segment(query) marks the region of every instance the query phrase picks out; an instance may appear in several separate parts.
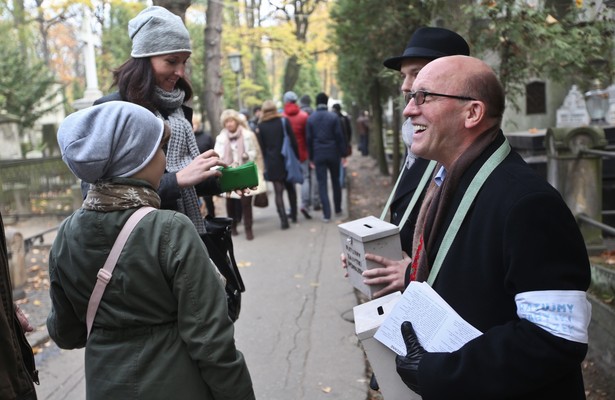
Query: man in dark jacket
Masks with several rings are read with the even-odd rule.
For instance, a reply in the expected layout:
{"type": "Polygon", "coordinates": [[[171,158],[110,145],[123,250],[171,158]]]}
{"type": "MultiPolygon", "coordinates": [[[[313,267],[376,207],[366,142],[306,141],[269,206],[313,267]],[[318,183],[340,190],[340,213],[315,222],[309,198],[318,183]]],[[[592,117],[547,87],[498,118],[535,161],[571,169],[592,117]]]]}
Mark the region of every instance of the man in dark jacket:
{"type": "Polygon", "coordinates": [[[573,215],[557,190],[535,173],[511,147],[500,128],[505,104],[504,90],[493,70],[481,60],[465,56],[451,56],[434,60],[421,69],[407,97],[408,102],[403,115],[411,119],[414,131],[411,149],[417,156],[437,161],[436,174],[428,189],[417,220],[410,280],[425,281],[465,320],[483,333],[453,352],[431,352],[423,348],[413,328],[422,324],[416,320],[400,324],[408,355],[396,357],[397,371],[406,385],[426,399],[585,399],[581,363],[586,355],[591,308],[586,296],[590,281],[590,267],[584,241],[573,215]]]}
{"type": "Polygon", "coordinates": [[[38,372],[35,368],[32,350],[24,334],[24,330],[32,331],[32,328],[25,317],[13,302],[11,281],[9,274],[9,265],[6,240],[2,218],[0,214],[0,348],[0,399],[7,400],[29,400],[37,398],[33,380],[38,384],[38,372]]]}
{"type": "MultiPolygon", "coordinates": [[[[342,111],[342,107],[340,103],[335,103],[332,107],[334,113],[338,115],[342,127],[342,131],[346,140],[347,145],[347,149],[343,155],[345,157],[350,157],[352,153],[351,141],[352,137],[352,128],[350,120],[346,113],[342,111]]],[[[346,168],[344,165],[340,165],[340,183],[343,188],[345,186],[346,178],[346,168]]]]}
{"type": "Polygon", "coordinates": [[[358,145],[358,149],[364,157],[369,154],[369,141],[370,125],[369,112],[366,110],[362,110],[360,114],[356,121],[357,131],[359,143],[358,145]]]}
{"type": "Polygon", "coordinates": [[[331,208],[328,195],[327,170],[331,177],[333,191],[334,207],[336,215],[342,215],[341,202],[342,198],[340,180],[340,162],[345,163],[346,141],[343,134],[339,118],[335,113],[328,111],[328,96],[324,93],[319,93],[316,97],[317,109],[308,119],[306,129],[307,133],[308,153],[311,165],[316,169],[316,174],[323,213],[323,222],[329,222],[331,217],[331,208]]]}

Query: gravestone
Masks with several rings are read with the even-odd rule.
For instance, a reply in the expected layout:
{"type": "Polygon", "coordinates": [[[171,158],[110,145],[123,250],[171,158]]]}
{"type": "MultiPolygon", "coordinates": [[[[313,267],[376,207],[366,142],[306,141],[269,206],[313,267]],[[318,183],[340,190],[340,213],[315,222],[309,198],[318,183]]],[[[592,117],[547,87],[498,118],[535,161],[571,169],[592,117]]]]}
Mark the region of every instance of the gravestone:
{"type": "Polygon", "coordinates": [[[577,86],[573,85],[565,98],[562,106],[557,110],[556,117],[556,127],[577,127],[587,125],[589,124],[590,120],[589,114],[587,110],[585,100],[583,95],[579,90],[577,86]]]}
{"type": "Polygon", "coordinates": [[[609,107],[605,119],[608,125],[612,126],[615,125],[615,84],[610,86],[606,89],[609,97],[609,107]]]}
{"type": "Polygon", "coordinates": [[[83,53],[86,76],[86,87],[83,98],[75,100],[72,105],[77,110],[83,109],[92,106],[95,100],[102,97],[102,93],[98,88],[98,81],[96,73],[95,46],[95,41],[100,40],[92,33],[90,11],[87,7],[84,10],[84,16],[81,28],[80,39],[84,42],[83,53]]]}
{"type": "Polygon", "coordinates": [[[4,111],[0,111],[0,142],[3,144],[0,147],[0,160],[22,159],[20,138],[19,137],[18,122],[17,118],[8,114],[4,111]]]}

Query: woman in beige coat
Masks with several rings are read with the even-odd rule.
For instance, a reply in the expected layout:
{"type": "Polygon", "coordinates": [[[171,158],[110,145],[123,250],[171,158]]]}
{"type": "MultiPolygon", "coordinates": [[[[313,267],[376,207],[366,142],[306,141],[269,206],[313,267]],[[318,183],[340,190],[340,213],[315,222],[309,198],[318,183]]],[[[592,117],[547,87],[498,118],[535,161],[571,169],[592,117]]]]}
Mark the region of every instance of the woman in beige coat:
{"type": "MultiPolygon", "coordinates": [[[[262,162],[262,158],[258,141],[255,134],[249,128],[246,120],[244,116],[235,110],[231,109],[223,110],[220,118],[221,124],[224,128],[216,138],[216,142],[214,147],[214,151],[219,154],[222,160],[231,167],[236,167],[244,164],[250,161],[254,161],[258,164],[262,162]]],[[[254,238],[252,227],[253,226],[252,207],[252,196],[264,191],[259,185],[259,188],[240,198],[235,198],[234,194],[229,194],[226,200],[226,204],[227,216],[233,219],[232,230],[234,235],[238,235],[237,225],[243,219],[246,237],[248,241],[254,238]]]]}

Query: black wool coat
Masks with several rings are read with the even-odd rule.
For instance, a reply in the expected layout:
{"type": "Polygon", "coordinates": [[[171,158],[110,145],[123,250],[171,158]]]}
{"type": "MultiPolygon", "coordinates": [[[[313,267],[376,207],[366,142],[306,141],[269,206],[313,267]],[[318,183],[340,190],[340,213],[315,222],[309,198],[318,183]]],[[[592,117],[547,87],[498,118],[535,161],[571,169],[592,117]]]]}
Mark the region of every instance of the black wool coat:
{"type": "Polygon", "coordinates": [[[290,140],[290,143],[297,158],[299,158],[297,142],[289,120],[283,117],[276,117],[259,123],[258,128],[259,132],[257,136],[260,144],[263,155],[265,167],[264,176],[267,181],[285,181],[287,173],[285,165],[285,160],[281,153],[284,136],[284,128],[282,124],[284,118],[286,131],[290,140]]]}
{"type": "MultiPolygon", "coordinates": [[[[587,350],[587,344],[558,337],[526,319],[519,318],[515,298],[519,293],[556,290],[571,291],[587,291],[590,281],[590,267],[584,241],[574,217],[558,192],[528,166],[517,153],[511,152],[487,179],[477,195],[466,216],[433,284],[433,288],[467,321],[484,333],[453,353],[426,353],[419,364],[419,379],[423,399],[585,399],[581,365],[587,350]]],[[[478,170],[505,139],[501,132],[498,137],[463,175],[444,222],[445,227],[449,225],[465,191],[478,170]]],[[[445,233],[446,228],[440,230],[436,250],[445,233]]],[[[428,254],[429,265],[433,265],[436,254],[428,254]]]]}

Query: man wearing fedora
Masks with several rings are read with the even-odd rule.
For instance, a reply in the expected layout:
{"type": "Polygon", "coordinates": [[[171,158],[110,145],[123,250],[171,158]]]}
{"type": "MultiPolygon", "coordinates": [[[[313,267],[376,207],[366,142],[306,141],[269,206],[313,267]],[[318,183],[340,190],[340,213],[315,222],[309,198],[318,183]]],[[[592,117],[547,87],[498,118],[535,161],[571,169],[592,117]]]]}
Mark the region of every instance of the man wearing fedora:
{"type": "MultiPolygon", "coordinates": [[[[403,291],[407,285],[406,272],[411,260],[408,254],[412,254],[412,242],[414,230],[418,213],[427,185],[419,188],[419,184],[424,175],[431,175],[430,161],[415,156],[410,150],[413,132],[411,123],[407,120],[402,129],[402,137],[407,148],[406,159],[395,187],[387,203],[390,210],[390,222],[400,227],[400,237],[403,253],[403,260],[394,260],[373,254],[366,254],[366,258],[382,265],[384,267],[367,270],[363,273],[366,285],[386,285],[383,289],[375,293],[375,297],[380,297],[396,291],[403,291]]],[[[403,80],[401,87],[403,93],[409,93],[413,83],[418,73],[426,64],[435,59],[446,56],[455,55],[470,55],[469,47],[466,41],[458,34],[448,29],[433,27],[422,27],[417,29],[411,37],[403,53],[399,56],[390,58],[384,61],[384,67],[399,71],[403,80]]]]}

